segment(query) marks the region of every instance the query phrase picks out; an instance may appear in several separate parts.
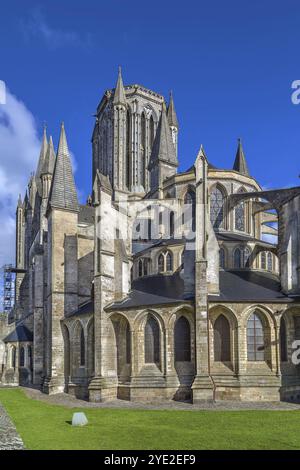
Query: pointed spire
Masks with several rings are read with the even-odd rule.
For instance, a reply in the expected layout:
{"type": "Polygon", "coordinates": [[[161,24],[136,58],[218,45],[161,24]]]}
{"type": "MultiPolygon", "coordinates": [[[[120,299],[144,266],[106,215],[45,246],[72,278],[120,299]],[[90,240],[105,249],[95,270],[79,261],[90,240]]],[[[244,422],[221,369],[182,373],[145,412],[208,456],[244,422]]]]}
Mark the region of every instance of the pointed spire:
{"type": "Polygon", "coordinates": [[[22,208],[23,206],[23,204],[21,194],[19,194],[17,206],[17,208],[22,208]]]}
{"type": "Polygon", "coordinates": [[[46,174],[53,174],[55,163],[55,153],[53,143],[52,136],[50,136],[47,150],[46,154],[41,171],[41,175],[46,174]]]}
{"type": "Polygon", "coordinates": [[[149,166],[150,168],[158,161],[164,161],[175,166],[178,166],[178,163],[169,125],[166,113],[165,106],[162,106],[162,110],[156,134],[153,145],[151,157],[149,166]]]}
{"type": "Polygon", "coordinates": [[[126,99],[124,87],[122,78],[121,67],[119,66],[118,74],[118,78],[114,94],[113,103],[115,105],[126,105],[126,99]]]}
{"type": "Polygon", "coordinates": [[[241,141],[240,137],[238,140],[238,146],[235,160],[233,168],[233,170],[237,171],[242,174],[246,176],[250,176],[246,160],[241,141]]]}
{"type": "Polygon", "coordinates": [[[46,154],[48,145],[47,138],[46,125],[44,125],[43,135],[42,142],[38,164],[36,174],[36,178],[39,179],[41,174],[41,171],[46,154]]]}
{"type": "Polygon", "coordinates": [[[77,194],[68,147],[64,126],[62,122],[57,154],[51,188],[49,198],[49,206],[57,208],[66,209],[74,211],[78,211],[78,203],[77,194]]]}
{"type": "Polygon", "coordinates": [[[175,108],[172,91],[171,90],[170,95],[169,104],[167,114],[169,125],[173,127],[179,128],[178,121],[175,108]]]}

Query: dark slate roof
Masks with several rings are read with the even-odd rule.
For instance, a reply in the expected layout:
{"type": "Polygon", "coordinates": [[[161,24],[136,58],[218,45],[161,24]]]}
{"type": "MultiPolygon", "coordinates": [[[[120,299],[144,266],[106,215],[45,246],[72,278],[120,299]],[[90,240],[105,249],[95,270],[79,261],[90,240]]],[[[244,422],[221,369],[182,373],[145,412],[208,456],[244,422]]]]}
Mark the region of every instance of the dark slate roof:
{"type": "Polygon", "coordinates": [[[278,276],[265,271],[235,270],[228,270],[224,271],[220,271],[220,295],[209,295],[209,301],[234,302],[244,301],[267,302],[287,302],[287,303],[295,301],[297,299],[288,297],[281,292],[280,282],[278,276]]]}
{"type": "Polygon", "coordinates": [[[5,343],[10,342],[32,342],[33,340],[33,335],[31,331],[25,326],[23,325],[18,325],[14,331],[13,331],[3,340],[5,343]]]}
{"type": "Polygon", "coordinates": [[[49,205],[52,207],[72,210],[77,212],[78,208],[78,204],[77,193],[72,168],[70,156],[67,143],[64,126],[62,123],[59,142],[52,183],[49,198],[49,205]]]}
{"type": "Polygon", "coordinates": [[[183,280],[178,272],[172,275],[160,275],[146,276],[135,280],[132,284],[133,290],[130,292],[128,297],[122,301],[116,302],[107,307],[108,310],[117,310],[145,306],[150,306],[152,305],[178,303],[183,301],[184,285],[183,280]]]}
{"type": "Polygon", "coordinates": [[[227,232],[219,231],[221,232],[216,232],[216,236],[218,240],[229,241],[233,241],[233,242],[237,241],[254,242],[264,246],[270,247],[274,247],[275,245],[269,242],[255,238],[251,236],[244,234],[235,233],[227,232]]]}
{"type": "Polygon", "coordinates": [[[91,299],[90,301],[86,302],[78,307],[78,310],[77,310],[69,315],[68,316],[67,318],[80,315],[89,314],[93,314],[94,312],[94,303],[91,299]]]}
{"type": "MultiPolygon", "coordinates": [[[[209,302],[257,302],[290,303],[300,301],[300,297],[296,298],[288,297],[281,292],[278,276],[268,272],[241,270],[230,270],[226,271],[220,271],[220,295],[208,295],[209,302]]],[[[125,299],[121,301],[115,302],[107,307],[107,310],[119,310],[146,306],[178,303],[195,300],[192,298],[184,299],[184,283],[179,272],[172,275],[160,275],[146,276],[135,280],[132,285],[133,289],[125,299]]]]}
{"type": "Polygon", "coordinates": [[[95,211],[94,207],[86,205],[80,205],[79,208],[78,222],[81,223],[85,223],[92,224],[94,223],[95,211]]]}

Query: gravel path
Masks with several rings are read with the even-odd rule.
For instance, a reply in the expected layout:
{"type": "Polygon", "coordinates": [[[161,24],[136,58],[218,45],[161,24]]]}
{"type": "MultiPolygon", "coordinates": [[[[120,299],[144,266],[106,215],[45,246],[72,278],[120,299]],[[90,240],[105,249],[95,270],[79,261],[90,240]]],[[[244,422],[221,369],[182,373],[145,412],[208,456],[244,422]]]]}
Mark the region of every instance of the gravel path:
{"type": "Polygon", "coordinates": [[[216,411],[251,410],[300,410],[300,404],[289,403],[285,402],[239,402],[223,401],[198,404],[194,404],[183,402],[172,401],[161,403],[143,403],[131,402],[123,400],[115,400],[103,403],[92,403],[77,399],[67,394],[63,393],[52,395],[46,395],[35,389],[23,388],[26,395],[30,398],[36,399],[51,404],[60,405],[71,408],[112,408],[133,409],[166,410],[209,410],[216,411]]]}
{"type": "Polygon", "coordinates": [[[24,449],[24,445],[22,440],[19,435],[14,425],[4,409],[0,403],[0,451],[5,450],[20,450],[24,449]]]}

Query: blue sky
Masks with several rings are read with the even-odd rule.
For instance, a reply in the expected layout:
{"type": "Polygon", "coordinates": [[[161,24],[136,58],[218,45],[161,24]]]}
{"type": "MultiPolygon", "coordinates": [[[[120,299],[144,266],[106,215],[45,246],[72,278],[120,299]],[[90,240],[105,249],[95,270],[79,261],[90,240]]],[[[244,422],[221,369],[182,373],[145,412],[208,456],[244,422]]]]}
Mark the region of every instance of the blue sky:
{"type": "MultiPolygon", "coordinates": [[[[11,111],[10,119],[17,119],[18,105],[31,123],[33,135],[28,131],[23,145],[22,132],[18,133],[19,142],[15,157],[5,151],[0,133],[0,184],[1,180],[1,166],[7,169],[6,160],[19,169],[21,185],[35,165],[37,140],[41,137],[44,120],[57,145],[60,120],[64,120],[70,149],[76,161],[76,181],[82,199],[89,193],[91,186],[91,136],[95,109],[105,89],[115,86],[118,64],[122,66],[124,83],[141,83],[168,97],[169,89],[173,91],[180,126],[179,143],[180,168],[185,169],[193,163],[198,149],[202,143],[211,162],[219,167],[230,168],[234,161],[238,136],[242,139],[250,171],[265,188],[298,185],[300,169],[300,105],[296,106],[291,103],[291,83],[300,77],[298,46],[300,42],[300,2],[295,0],[278,1],[258,0],[162,1],[149,2],[116,0],[52,1],[11,0],[1,2],[0,57],[0,79],[5,81],[10,94],[14,95],[15,110],[11,111]],[[24,160],[22,146],[28,154],[24,160]]],[[[13,190],[6,201],[0,189],[0,206],[15,205],[13,190]]],[[[6,126],[9,119],[4,112],[0,104],[0,127],[6,126]]],[[[6,173],[5,186],[12,184],[13,175],[6,173]]],[[[11,131],[10,139],[16,139],[11,131]]]]}

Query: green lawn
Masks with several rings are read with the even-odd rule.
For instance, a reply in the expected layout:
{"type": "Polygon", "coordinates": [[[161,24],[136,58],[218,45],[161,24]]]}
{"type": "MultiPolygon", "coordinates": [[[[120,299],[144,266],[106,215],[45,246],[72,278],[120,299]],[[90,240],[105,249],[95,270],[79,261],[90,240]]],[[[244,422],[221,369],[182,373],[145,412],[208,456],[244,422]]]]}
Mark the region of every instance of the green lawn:
{"type": "Polygon", "coordinates": [[[143,449],[147,450],[158,449],[300,449],[300,411],[170,411],[129,410],[121,409],[84,409],[90,423],[86,427],[74,428],[69,423],[75,410],[61,406],[47,404],[28,398],[21,389],[0,389],[0,400],[15,424],[28,449],[143,449]]]}

